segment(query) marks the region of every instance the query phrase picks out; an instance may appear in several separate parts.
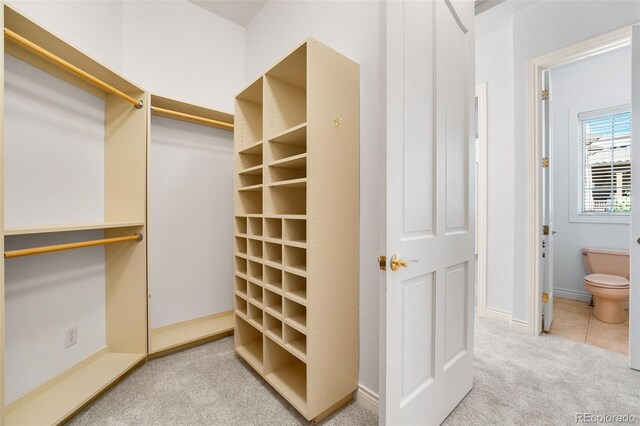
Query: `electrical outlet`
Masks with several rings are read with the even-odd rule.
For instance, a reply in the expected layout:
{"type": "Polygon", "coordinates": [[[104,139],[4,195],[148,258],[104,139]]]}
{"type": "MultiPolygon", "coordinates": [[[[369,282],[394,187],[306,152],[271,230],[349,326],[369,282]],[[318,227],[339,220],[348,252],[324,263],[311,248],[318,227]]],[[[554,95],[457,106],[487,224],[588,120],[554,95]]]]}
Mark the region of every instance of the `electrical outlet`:
{"type": "Polygon", "coordinates": [[[65,348],[69,348],[71,346],[76,344],[78,336],[77,335],[77,326],[74,326],[74,327],[66,329],[65,332],[65,348]]]}

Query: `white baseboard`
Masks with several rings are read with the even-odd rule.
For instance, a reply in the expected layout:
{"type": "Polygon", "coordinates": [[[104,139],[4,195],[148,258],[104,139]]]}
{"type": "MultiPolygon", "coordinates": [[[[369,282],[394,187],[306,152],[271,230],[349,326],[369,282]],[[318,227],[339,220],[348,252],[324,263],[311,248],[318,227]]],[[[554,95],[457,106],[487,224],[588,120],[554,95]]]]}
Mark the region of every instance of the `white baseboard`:
{"type": "Polygon", "coordinates": [[[356,401],[362,405],[365,408],[377,415],[379,410],[379,395],[364,386],[359,383],[358,388],[356,394],[356,401]]]}
{"type": "Polygon", "coordinates": [[[560,288],[554,288],[554,296],[565,298],[573,300],[577,300],[585,302],[590,302],[591,298],[591,294],[587,292],[583,292],[579,291],[560,288]]]}
{"type": "Polygon", "coordinates": [[[510,313],[503,311],[495,309],[490,308],[486,308],[483,315],[485,317],[503,321],[510,322],[512,317],[510,313]]]}
{"type": "Polygon", "coordinates": [[[510,329],[524,334],[532,334],[532,332],[527,321],[524,321],[516,319],[511,319],[510,324],[510,329]]]}

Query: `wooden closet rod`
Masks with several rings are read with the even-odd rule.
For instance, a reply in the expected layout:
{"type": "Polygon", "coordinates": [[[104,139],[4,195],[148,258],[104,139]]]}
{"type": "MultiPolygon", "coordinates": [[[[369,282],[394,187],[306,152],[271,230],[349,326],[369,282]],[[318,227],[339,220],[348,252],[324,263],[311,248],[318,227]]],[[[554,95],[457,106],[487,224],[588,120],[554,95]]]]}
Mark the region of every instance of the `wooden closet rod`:
{"type": "Polygon", "coordinates": [[[224,122],[203,117],[194,115],[171,110],[157,107],[151,106],[151,110],[156,112],[160,114],[167,115],[175,117],[199,122],[203,124],[223,129],[232,131],[234,128],[234,124],[224,122]]]}
{"type": "Polygon", "coordinates": [[[38,54],[73,73],[108,92],[110,92],[131,103],[138,109],[143,108],[143,101],[134,98],[116,88],[75,66],[14,32],[6,28],[4,28],[5,37],[10,39],[30,50],[38,54]]]}
{"type": "Polygon", "coordinates": [[[143,240],[143,235],[141,234],[131,236],[119,237],[105,239],[93,240],[81,242],[47,246],[25,249],[9,251],[5,251],[4,256],[6,258],[12,258],[33,255],[59,251],[69,250],[87,247],[132,241],[136,241],[139,242],[143,240]]]}

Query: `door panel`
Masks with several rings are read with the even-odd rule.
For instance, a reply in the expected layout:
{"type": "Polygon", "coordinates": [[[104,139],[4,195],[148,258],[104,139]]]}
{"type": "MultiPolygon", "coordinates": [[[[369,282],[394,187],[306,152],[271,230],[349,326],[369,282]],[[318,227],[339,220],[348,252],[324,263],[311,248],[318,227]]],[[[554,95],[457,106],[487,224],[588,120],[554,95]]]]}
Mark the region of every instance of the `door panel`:
{"type": "Polygon", "coordinates": [[[450,3],[440,0],[430,2],[400,1],[386,2],[387,26],[387,255],[397,254],[406,261],[417,260],[395,271],[387,268],[382,342],[386,345],[382,366],[381,423],[393,424],[431,425],[441,423],[472,387],[474,248],[473,200],[475,175],[471,172],[474,146],[470,116],[474,102],[473,59],[474,36],[466,30],[473,24],[473,2],[463,1],[450,3]]]}

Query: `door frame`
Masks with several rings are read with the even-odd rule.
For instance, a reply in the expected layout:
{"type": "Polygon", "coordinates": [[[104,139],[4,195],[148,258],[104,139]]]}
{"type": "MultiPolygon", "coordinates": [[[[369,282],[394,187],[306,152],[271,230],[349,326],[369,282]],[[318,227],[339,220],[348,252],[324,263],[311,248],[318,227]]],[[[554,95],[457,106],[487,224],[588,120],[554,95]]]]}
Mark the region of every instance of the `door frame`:
{"type": "Polygon", "coordinates": [[[626,27],[589,39],[530,60],[528,64],[528,144],[529,148],[528,171],[528,176],[525,189],[528,199],[533,200],[530,207],[528,218],[527,235],[530,255],[527,260],[527,285],[530,303],[529,310],[529,320],[526,326],[520,324],[514,328],[532,335],[539,335],[542,331],[542,320],[541,301],[543,285],[543,277],[540,273],[542,250],[542,228],[540,211],[542,190],[541,184],[542,178],[542,157],[541,153],[542,145],[540,96],[542,91],[542,73],[550,68],[569,63],[631,44],[632,26],[626,27]]]}
{"type": "Polygon", "coordinates": [[[476,185],[477,189],[477,222],[476,226],[477,240],[477,292],[476,313],[480,315],[487,315],[486,300],[487,255],[488,223],[487,225],[488,187],[488,114],[487,91],[487,82],[477,83],[475,91],[477,100],[477,124],[479,152],[479,159],[477,167],[477,181],[476,185]]]}

